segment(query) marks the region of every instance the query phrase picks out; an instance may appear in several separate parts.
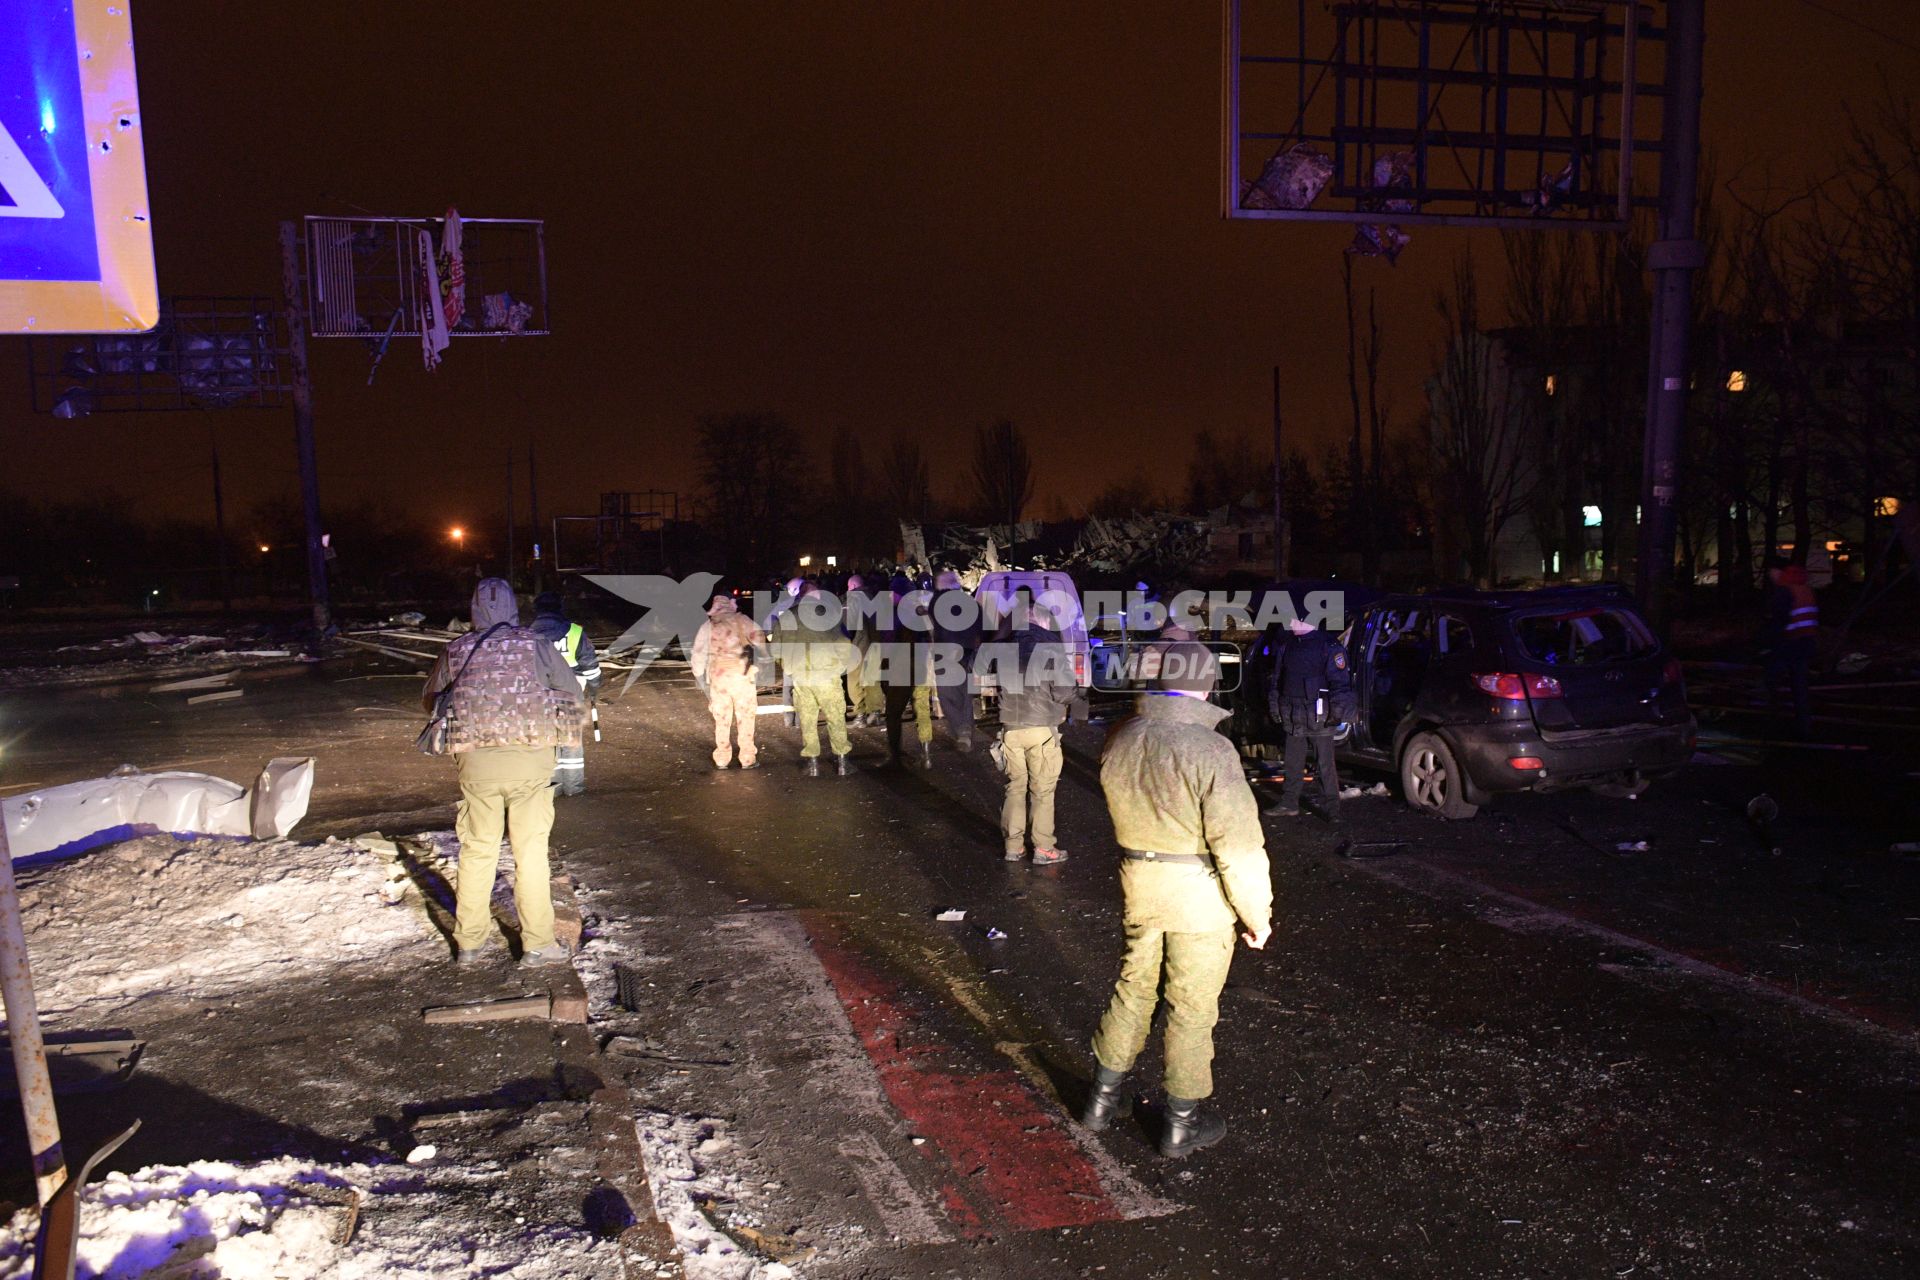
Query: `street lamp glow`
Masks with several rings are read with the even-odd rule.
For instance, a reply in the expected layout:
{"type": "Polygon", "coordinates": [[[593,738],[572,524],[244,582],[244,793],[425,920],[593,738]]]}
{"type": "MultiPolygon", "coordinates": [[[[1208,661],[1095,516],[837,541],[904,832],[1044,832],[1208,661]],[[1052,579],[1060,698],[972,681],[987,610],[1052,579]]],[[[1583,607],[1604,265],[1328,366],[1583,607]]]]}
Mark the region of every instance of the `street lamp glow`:
{"type": "Polygon", "coordinates": [[[260,553],[265,554],[270,553],[270,544],[262,543],[257,546],[260,553]]]}
{"type": "Polygon", "coordinates": [[[462,542],[465,536],[465,531],[463,527],[457,525],[450,528],[448,535],[450,539],[457,543],[462,542]]]}

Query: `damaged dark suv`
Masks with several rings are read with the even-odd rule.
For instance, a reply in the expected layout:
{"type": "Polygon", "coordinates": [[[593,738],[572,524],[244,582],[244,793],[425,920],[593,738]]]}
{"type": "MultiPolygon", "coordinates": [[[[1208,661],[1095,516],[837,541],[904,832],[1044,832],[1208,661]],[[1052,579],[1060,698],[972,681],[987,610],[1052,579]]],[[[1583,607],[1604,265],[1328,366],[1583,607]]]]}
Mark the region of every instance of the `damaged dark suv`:
{"type": "MultiPolygon", "coordinates": [[[[1623,590],[1608,586],[1494,592],[1462,591],[1386,596],[1369,603],[1351,618],[1346,640],[1358,711],[1337,749],[1341,763],[1397,772],[1409,804],[1451,818],[1468,818],[1495,793],[1587,786],[1611,794],[1635,794],[1652,780],[1682,766],[1693,754],[1697,727],[1686,701],[1681,671],[1623,590]]],[[[1270,636],[1247,655],[1247,692],[1235,700],[1233,731],[1244,748],[1281,742],[1280,727],[1271,723],[1263,695],[1279,637],[1270,636]]]]}

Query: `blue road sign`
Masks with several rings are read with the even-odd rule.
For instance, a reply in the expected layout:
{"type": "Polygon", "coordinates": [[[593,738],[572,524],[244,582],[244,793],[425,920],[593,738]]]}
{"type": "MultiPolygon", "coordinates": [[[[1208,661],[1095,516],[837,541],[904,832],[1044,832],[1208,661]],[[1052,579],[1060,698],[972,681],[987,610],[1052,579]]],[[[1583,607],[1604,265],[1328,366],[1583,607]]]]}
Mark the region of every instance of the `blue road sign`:
{"type": "Polygon", "coordinates": [[[0,0],[0,143],[0,332],[105,332],[149,329],[159,318],[128,0],[0,0]]]}

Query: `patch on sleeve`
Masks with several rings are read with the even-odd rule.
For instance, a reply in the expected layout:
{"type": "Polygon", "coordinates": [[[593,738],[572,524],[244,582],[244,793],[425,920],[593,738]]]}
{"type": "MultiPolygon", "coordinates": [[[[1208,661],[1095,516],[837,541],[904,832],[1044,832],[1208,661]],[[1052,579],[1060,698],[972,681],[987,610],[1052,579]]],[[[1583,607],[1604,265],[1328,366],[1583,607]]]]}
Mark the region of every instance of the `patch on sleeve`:
{"type": "Polygon", "coordinates": [[[1347,665],[1347,655],[1343,649],[1336,649],[1333,656],[1333,661],[1336,668],[1344,670],[1347,665]]]}

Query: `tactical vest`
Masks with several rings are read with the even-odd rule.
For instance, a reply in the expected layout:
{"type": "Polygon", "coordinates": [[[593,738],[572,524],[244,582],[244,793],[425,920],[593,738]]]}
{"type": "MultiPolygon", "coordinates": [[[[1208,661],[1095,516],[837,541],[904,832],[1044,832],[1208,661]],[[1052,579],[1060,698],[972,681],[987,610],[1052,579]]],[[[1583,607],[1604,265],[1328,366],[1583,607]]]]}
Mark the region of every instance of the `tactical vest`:
{"type": "Polygon", "coordinates": [[[574,696],[551,689],[541,679],[537,649],[552,643],[527,628],[507,627],[494,632],[481,643],[478,636],[462,637],[449,647],[449,668],[459,675],[451,694],[451,753],[500,746],[575,746],[582,742],[580,715],[574,696]]]}

